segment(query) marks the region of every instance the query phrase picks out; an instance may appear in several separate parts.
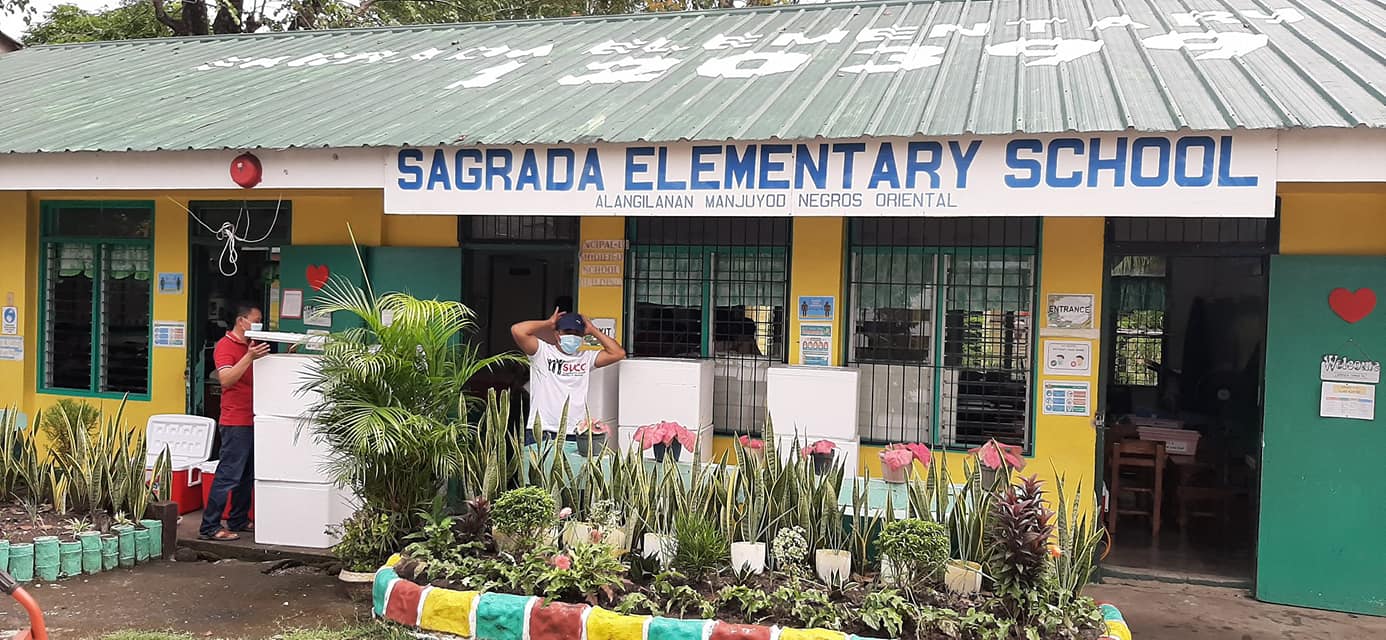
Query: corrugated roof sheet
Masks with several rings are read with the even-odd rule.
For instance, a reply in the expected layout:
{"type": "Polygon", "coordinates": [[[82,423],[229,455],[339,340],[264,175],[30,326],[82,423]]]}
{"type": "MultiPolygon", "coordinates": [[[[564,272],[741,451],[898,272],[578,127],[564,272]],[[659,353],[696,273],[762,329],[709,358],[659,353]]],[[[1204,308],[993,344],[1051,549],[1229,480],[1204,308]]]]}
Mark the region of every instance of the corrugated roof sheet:
{"type": "Polygon", "coordinates": [[[9,152],[560,143],[745,139],[749,140],[1065,132],[1210,130],[1386,126],[1386,6],[1377,0],[981,0],[973,1],[835,3],[709,12],[135,41],[24,49],[0,63],[0,148],[9,152]]]}

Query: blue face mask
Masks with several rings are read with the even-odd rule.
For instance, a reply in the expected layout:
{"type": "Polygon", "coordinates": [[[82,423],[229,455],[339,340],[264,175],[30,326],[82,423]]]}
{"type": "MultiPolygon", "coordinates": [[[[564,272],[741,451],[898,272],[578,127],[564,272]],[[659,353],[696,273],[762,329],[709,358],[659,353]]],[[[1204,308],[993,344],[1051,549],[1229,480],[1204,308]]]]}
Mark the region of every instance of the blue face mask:
{"type": "Polygon", "coordinates": [[[573,335],[561,335],[559,338],[559,346],[560,350],[569,355],[575,355],[581,346],[583,341],[581,336],[573,335]]]}

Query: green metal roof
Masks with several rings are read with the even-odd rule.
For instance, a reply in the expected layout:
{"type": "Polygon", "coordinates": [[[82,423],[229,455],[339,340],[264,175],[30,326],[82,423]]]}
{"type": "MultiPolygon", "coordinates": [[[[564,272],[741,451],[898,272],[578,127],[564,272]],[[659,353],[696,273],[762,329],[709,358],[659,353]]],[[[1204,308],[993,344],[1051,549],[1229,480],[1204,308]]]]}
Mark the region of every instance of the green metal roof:
{"type": "Polygon", "coordinates": [[[1386,126],[1386,6],[1375,0],[975,0],[971,1],[830,3],[743,10],[136,41],[28,48],[6,56],[0,68],[0,149],[8,152],[562,143],[744,139],[748,140],[1067,132],[1211,130],[1386,126]]]}

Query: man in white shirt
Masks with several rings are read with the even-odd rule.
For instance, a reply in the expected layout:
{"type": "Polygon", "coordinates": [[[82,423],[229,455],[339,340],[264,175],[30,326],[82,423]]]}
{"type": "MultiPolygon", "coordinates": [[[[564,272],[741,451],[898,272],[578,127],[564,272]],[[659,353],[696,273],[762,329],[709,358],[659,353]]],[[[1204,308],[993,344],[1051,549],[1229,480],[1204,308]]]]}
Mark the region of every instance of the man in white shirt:
{"type": "Polygon", "coordinates": [[[561,429],[565,406],[567,411],[566,434],[574,433],[576,425],[586,417],[586,403],[591,372],[595,369],[611,365],[625,358],[626,352],[618,342],[599,331],[578,314],[556,311],[546,320],[520,322],[512,326],[511,331],[516,344],[531,359],[530,382],[531,405],[526,427],[526,434],[531,433],[537,419],[546,433],[556,433],[561,429]],[[581,351],[585,335],[593,336],[602,347],[602,351],[581,351]]]}

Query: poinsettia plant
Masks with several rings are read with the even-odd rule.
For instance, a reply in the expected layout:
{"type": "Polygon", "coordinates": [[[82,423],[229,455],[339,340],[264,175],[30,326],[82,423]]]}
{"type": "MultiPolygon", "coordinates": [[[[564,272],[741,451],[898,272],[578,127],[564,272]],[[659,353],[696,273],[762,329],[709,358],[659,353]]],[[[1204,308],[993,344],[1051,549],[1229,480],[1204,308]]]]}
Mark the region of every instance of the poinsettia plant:
{"type": "Polygon", "coordinates": [[[610,431],[610,426],[606,423],[600,420],[594,419],[589,417],[579,422],[577,426],[578,433],[589,433],[595,435],[607,435],[610,431]]]}
{"type": "Polygon", "coordinates": [[[969,453],[975,456],[983,467],[993,470],[999,470],[1004,466],[1017,471],[1023,469],[1026,463],[1022,453],[1021,447],[999,443],[994,438],[983,445],[969,450],[969,453]]]}
{"type": "Polygon", "coordinates": [[[760,439],[752,438],[746,435],[742,435],[738,439],[742,447],[748,450],[755,451],[764,449],[764,441],[760,439]]]}
{"type": "Polygon", "coordinates": [[[807,457],[816,455],[821,456],[831,455],[836,448],[836,444],[829,440],[819,440],[801,449],[801,455],[807,457]]]}
{"type": "Polygon", "coordinates": [[[920,461],[927,468],[932,462],[931,452],[926,445],[918,443],[911,444],[896,444],[890,445],[880,453],[881,462],[889,469],[895,471],[908,467],[916,460],[920,461]]]}
{"type": "Polygon", "coordinates": [[[633,440],[641,444],[642,449],[648,449],[657,445],[671,446],[676,441],[686,450],[693,450],[695,443],[695,438],[693,433],[678,423],[670,421],[665,421],[655,424],[638,427],[633,436],[633,440]]]}

